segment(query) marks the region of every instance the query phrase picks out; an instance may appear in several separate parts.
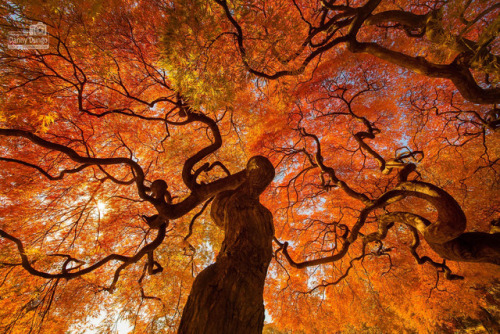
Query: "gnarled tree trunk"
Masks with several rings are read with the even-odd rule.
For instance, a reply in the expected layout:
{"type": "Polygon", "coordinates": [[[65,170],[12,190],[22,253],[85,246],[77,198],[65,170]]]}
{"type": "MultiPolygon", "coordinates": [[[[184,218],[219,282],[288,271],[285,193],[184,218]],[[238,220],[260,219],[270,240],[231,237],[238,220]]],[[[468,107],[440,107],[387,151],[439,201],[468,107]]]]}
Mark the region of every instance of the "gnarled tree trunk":
{"type": "Polygon", "coordinates": [[[235,190],[220,193],[213,201],[211,215],[215,223],[225,231],[225,238],[215,263],[206,268],[196,277],[182,316],[179,333],[189,334],[262,333],[264,321],[263,289],[268,266],[272,257],[272,242],[274,231],[271,213],[259,201],[258,196],[272,180],[274,176],[274,168],[266,158],[258,156],[250,159],[247,166],[247,180],[235,190]]]}

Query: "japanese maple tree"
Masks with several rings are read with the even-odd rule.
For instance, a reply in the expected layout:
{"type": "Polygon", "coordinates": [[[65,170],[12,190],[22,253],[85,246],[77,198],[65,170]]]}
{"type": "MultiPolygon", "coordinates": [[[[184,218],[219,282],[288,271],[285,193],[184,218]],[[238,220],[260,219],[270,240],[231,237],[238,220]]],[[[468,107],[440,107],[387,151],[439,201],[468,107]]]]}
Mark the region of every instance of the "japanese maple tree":
{"type": "Polygon", "coordinates": [[[0,74],[0,329],[6,333],[112,332],[120,323],[139,333],[270,333],[451,332],[461,329],[499,331],[500,264],[499,139],[500,116],[499,5],[489,1],[349,1],[105,0],[40,1],[10,0],[0,4],[1,19],[0,74]],[[47,28],[48,48],[12,49],[12,37],[41,22],[47,28]]]}

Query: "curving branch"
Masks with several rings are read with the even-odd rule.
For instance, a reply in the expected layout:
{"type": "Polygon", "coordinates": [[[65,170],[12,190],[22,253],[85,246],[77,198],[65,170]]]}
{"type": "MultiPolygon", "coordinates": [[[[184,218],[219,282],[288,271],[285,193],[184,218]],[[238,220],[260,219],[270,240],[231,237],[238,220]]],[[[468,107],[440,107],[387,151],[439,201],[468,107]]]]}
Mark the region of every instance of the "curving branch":
{"type": "Polygon", "coordinates": [[[51,150],[58,151],[64,154],[74,161],[80,163],[90,166],[91,165],[119,165],[123,164],[130,167],[135,176],[135,182],[138,190],[139,196],[143,199],[151,202],[152,198],[146,194],[146,188],[144,184],[145,175],[143,170],[138,163],[131,159],[119,157],[120,158],[95,158],[82,156],[69,147],[56,143],[48,141],[30,132],[22,130],[0,128],[0,136],[13,137],[20,137],[25,138],[37,145],[51,150]]]}
{"type": "Polygon", "coordinates": [[[466,217],[460,206],[452,196],[440,188],[431,184],[419,181],[408,181],[400,184],[393,189],[380,196],[377,202],[379,207],[387,205],[408,197],[417,197],[425,200],[435,207],[438,212],[438,216],[437,221],[429,225],[425,223],[419,223],[414,226],[423,234],[425,239],[430,243],[443,243],[453,239],[459,236],[465,231],[466,225],[466,217]]]}
{"type": "Polygon", "coordinates": [[[481,104],[494,104],[500,102],[500,88],[489,88],[491,89],[482,88],[475,80],[467,66],[460,65],[460,58],[458,58],[452,63],[447,65],[435,64],[428,61],[422,57],[413,57],[397,51],[390,50],[375,43],[365,42],[361,43],[353,40],[348,43],[349,50],[354,53],[366,53],[408,69],[420,74],[430,77],[439,78],[443,78],[451,80],[463,97],[471,102],[481,104]]]}
{"type": "Polygon", "coordinates": [[[72,174],[77,173],[90,166],[92,166],[89,164],[83,164],[73,169],[67,169],[60,171],[60,172],[57,176],[53,176],[46,171],[42,168],[34,164],[29,163],[21,160],[11,158],[1,157],[0,156],[0,161],[11,162],[15,163],[36,169],[38,171],[47,178],[52,181],[56,180],[60,180],[63,179],[66,174],[72,174]]]}
{"type": "Polygon", "coordinates": [[[282,252],[289,263],[293,267],[298,269],[302,269],[308,267],[315,266],[328,263],[331,263],[342,259],[347,253],[351,244],[347,239],[343,244],[341,249],[334,255],[316,259],[299,262],[294,261],[290,255],[288,251],[288,242],[283,243],[283,247],[282,252]]]}
{"type": "Polygon", "coordinates": [[[423,265],[421,264],[429,263],[434,267],[444,272],[444,277],[449,280],[460,280],[465,277],[459,275],[453,274],[448,266],[446,264],[444,259],[443,263],[439,263],[432,260],[430,257],[426,256],[420,257],[417,252],[417,249],[420,244],[420,241],[417,229],[410,226],[409,227],[412,234],[413,238],[412,242],[410,246],[410,251],[416,260],[418,264],[423,265]]]}
{"type": "MultiPolygon", "coordinates": [[[[394,167],[399,169],[399,183],[391,189],[372,201],[366,195],[357,193],[337,178],[333,169],[324,164],[319,138],[315,135],[307,133],[304,128],[299,128],[301,137],[313,139],[316,145],[316,151],[314,157],[303,150],[313,167],[320,167],[323,187],[326,184],[322,174],[327,174],[334,185],[341,187],[348,195],[359,200],[366,205],[361,211],[356,222],[342,240],[342,247],[334,254],[330,256],[299,262],[294,261],[288,251],[288,243],[278,243],[282,252],[290,265],[296,268],[303,268],[338,261],[346,255],[350,246],[362,235],[363,245],[372,242],[379,242],[385,238],[390,227],[397,223],[402,223],[421,233],[432,249],[438,253],[442,258],[456,261],[481,262],[500,264],[500,233],[488,233],[474,232],[464,233],[466,226],[466,217],[460,206],[452,196],[442,189],[432,184],[420,181],[407,181],[409,174],[416,170],[416,165],[412,163],[403,163],[405,159],[418,159],[418,155],[423,157],[423,152],[397,149],[396,154],[396,159],[386,160],[364,142],[364,137],[373,139],[379,130],[374,128],[366,118],[359,119],[368,126],[368,132],[359,132],[354,135],[361,147],[378,161],[383,174],[388,174],[394,167]],[[379,230],[366,236],[360,233],[369,215],[379,209],[385,208],[391,204],[409,197],[416,197],[425,200],[437,210],[438,216],[434,223],[411,212],[391,212],[378,217],[379,230]]],[[[425,258],[418,263],[429,262],[445,271],[446,277],[450,279],[454,278],[446,267],[425,258]]]]}
{"type": "Polygon", "coordinates": [[[500,233],[493,234],[478,232],[463,233],[466,225],[465,215],[456,201],[445,191],[431,184],[417,181],[408,181],[383,194],[369,206],[365,207],[361,212],[355,224],[338,252],[331,256],[300,262],[294,261],[287,251],[288,243],[284,242],[282,251],[289,263],[296,268],[303,268],[338,261],[344,257],[352,244],[357,240],[369,214],[377,209],[411,196],[421,198],[433,205],[438,210],[438,219],[432,223],[426,219],[415,214],[407,212],[393,212],[386,214],[379,218],[379,231],[362,238],[364,244],[382,240],[387,234],[388,229],[395,223],[403,223],[420,232],[433,250],[444,259],[467,262],[486,262],[500,265],[500,233]]]}
{"type": "Polygon", "coordinates": [[[182,177],[184,182],[189,189],[193,191],[198,185],[196,181],[197,176],[203,171],[208,169],[210,165],[206,164],[196,171],[193,172],[194,166],[204,158],[218,150],[222,145],[222,138],[216,122],[209,117],[201,113],[193,111],[189,106],[180,99],[180,95],[179,98],[178,106],[180,110],[179,114],[188,117],[182,124],[188,124],[194,122],[200,122],[208,126],[213,136],[213,143],[206,147],[205,147],[189,158],[185,161],[182,172],[182,177]]]}
{"type": "MultiPolygon", "coordinates": [[[[190,195],[180,202],[173,204],[168,203],[163,199],[157,199],[147,194],[149,188],[144,185],[145,177],[144,171],[138,163],[129,158],[118,157],[114,158],[95,158],[82,156],[72,149],[66,146],[56,143],[48,141],[30,132],[16,129],[6,129],[0,128],[0,136],[13,137],[21,137],[29,140],[38,146],[63,153],[71,159],[76,162],[91,166],[92,165],[102,166],[109,165],[127,165],[132,171],[134,175],[134,180],[140,197],[145,200],[153,204],[158,211],[161,219],[175,219],[183,216],[200,204],[222,191],[235,189],[246,179],[245,170],[212,182],[207,184],[197,185],[190,195]]],[[[188,160],[184,166],[183,171],[189,184],[194,184],[194,174],[188,171],[202,158],[216,150],[221,143],[220,134],[219,135],[220,143],[213,144],[203,149],[188,160]]],[[[194,120],[201,120],[209,122],[210,126],[219,133],[216,123],[205,115],[197,114],[192,116],[194,120]]]]}
{"type": "MultiPolygon", "coordinates": [[[[500,102],[500,88],[484,88],[478,84],[471,73],[469,68],[480,68],[482,71],[486,64],[496,64],[500,63],[500,57],[493,54],[489,51],[488,43],[477,43],[461,36],[453,36],[450,40],[442,27],[442,7],[425,14],[415,14],[401,10],[392,10],[371,14],[379,5],[381,0],[369,0],[362,6],[356,8],[344,5],[334,5],[333,2],[322,1],[323,7],[320,12],[318,25],[314,26],[312,22],[305,18],[299,7],[295,4],[301,18],[309,27],[308,34],[298,49],[287,58],[279,56],[273,46],[273,53],[282,64],[286,64],[304,53],[304,58],[300,64],[291,70],[278,70],[271,73],[258,69],[251,64],[245,45],[245,37],[242,27],[236,20],[226,0],[215,0],[223,9],[225,15],[235,30],[234,34],[241,59],[247,71],[257,76],[272,80],[285,76],[299,75],[303,73],[312,60],[336,46],[345,43],[351,52],[368,54],[426,76],[451,80],[464,98],[474,103],[483,104],[495,104],[500,102]],[[386,48],[376,42],[359,42],[356,38],[358,33],[363,26],[375,25],[380,26],[389,23],[395,24],[394,28],[402,27],[410,38],[421,37],[427,37],[432,43],[445,46],[458,54],[457,58],[450,64],[445,65],[433,63],[422,57],[415,57],[386,48]],[[313,41],[321,34],[325,35],[318,44],[313,41]]],[[[483,12],[488,13],[497,9],[499,5],[494,5],[483,12]]]]}
{"type": "MultiPolygon", "coordinates": [[[[216,3],[222,7],[226,16],[237,32],[233,34],[235,35],[240,55],[244,66],[249,72],[257,76],[272,80],[287,76],[301,75],[307,67],[314,59],[335,46],[348,41],[349,36],[342,36],[332,39],[325,39],[323,42],[316,46],[317,48],[308,55],[296,69],[290,70],[285,70],[277,71],[273,73],[269,73],[255,69],[254,67],[250,65],[246,49],[244,45],[244,41],[245,39],[243,31],[240,25],[234,18],[226,0],[216,0],[216,3]]],[[[280,62],[287,63],[291,60],[299,56],[302,51],[309,45],[313,43],[312,41],[316,35],[329,29],[337,31],[352,24],[353,20],[352,17],[337,22],[337,19],[346,17],[343,15],[339,16],[336,16],[327,23],[324,23],[322,26],[315,29],[311,29],[309,35],[302,44],[298,51],[297,51],[287,59],[280,62]]],[[[350,12],[345,16],[351,16],[350,12]]]]}
{"type": "MultiPolygon", "coordinates": [[[[313,139],[316,145],[316,152],[314,156],[314,162],[310,161],[313,167],[319,167],[324,174],[328,175],[330,179],[333,184],[332,185],[340,188],[346,192],[350,196],[357,199],[366,205],[372,204],[372,200],[362,193],[356,191],[351,188],[346,182],[339,179],[337,177],[334,169],[324,164],[323,157],[321,151],[321,147],[319,139],[316,135],[308,133],[304,128],[300,128],[302,137],[308,137],[313,139]]],[[[322,177],[322,185],[326,186],[324,179],[322,177]]]]}
{"type": "Polygon", "coordinates": [[[129,265],[137,262],[143,257],[158,247],[164,240],[166,232],[166,224],[163,224],[159,229],[156,237],[152,242],[145,245],[133,256],[126,256],[118,254],[111,254],[90,266],[81,269],[83,261],[74,258],[68,255],[52,254],[52,256],[62,256],[67,258],[62,267],[60,273],[49,273],[38,270],[33,267],[32,263],[26,254],[25,248],[21,240],[2,230],[0,230],[0,236],[9,240],[10,240],[16,244],[21,261],[21,266],[32,275],[50,279],[58,279],[63,278],[69,280],[89,273],[112,261],[119,261],[123,264],[116,270],[111,289],[115,285],[119,277],[120,272],[129,265]],[[67,265],[72,262],[80,263],[75,267],[67,269],[67,265]],[[69,271],[77,269],[79,271],[69,271]]]}
{"type": "Polygon", "coordinates": [[[377,201],[386,205],[404,198],[413,196],[424,199],[436,208],[438,212],[438,219],[432,223],[424,218],[410,212],[392,212],[379,218],[379,222],[386,224],[393,222],[404,223],[420,232],[431,248],[442,258],[455,261],[472,262],[485,262],[500,265],[500,233],[468,232],[464,233],[466,225],[466,217],[458,203],[445,191],[433,185],[422,182],[413,181],[403,183],[380,197],[377,201]]]}

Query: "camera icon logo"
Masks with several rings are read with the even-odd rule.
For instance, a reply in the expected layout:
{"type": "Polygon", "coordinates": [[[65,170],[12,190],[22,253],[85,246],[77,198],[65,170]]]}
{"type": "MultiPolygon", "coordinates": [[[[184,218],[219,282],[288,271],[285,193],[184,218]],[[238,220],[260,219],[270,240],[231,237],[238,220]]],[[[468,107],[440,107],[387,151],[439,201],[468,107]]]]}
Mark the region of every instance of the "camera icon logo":
{"type": "Polygon", "coordinates": [[[36,23],[38,24],[34,24],[30,25],[29,31],[29,35],[34,36],[40,36],[47,35],[47,27],[44,23],[40,22],[36,23]]]}
{"type": "Polygon", "coordinates": [[[47,30],[47,25],[41,22],[29,25],[29,30],[25,29],[21,31],[20,30],[12,31],[8,32],[8,49],[22,50],[49,49],[49,36],[47,30]]]}

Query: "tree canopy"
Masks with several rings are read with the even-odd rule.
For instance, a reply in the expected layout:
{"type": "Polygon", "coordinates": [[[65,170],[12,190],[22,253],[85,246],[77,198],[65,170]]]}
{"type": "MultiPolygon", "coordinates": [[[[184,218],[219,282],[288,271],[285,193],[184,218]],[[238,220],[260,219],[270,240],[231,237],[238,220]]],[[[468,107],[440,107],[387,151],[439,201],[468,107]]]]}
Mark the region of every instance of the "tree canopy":
{"type": "MultiPolygon", "coordinates": [[[[265,333],[355,333],[494,332],[500,330],[500,108],[500,4],[487,0],[356,0],[352,1],[266,0],[6,0],[0,4],[0,331],[7,333],[75,333],[116,331],[120,324],[137,333],[190,332],[187,323],[202,321],[194,310],[203,302],[196,292],[206,288],[213,272],[233,269],[263,272],[255,290],[221,277],[224,291],[240,290],[255,297],[248,309],[262,323],[262,297],[266,308],[265,333]],[[48,48],[13,48],[13,36],[31,36],[26,29],[43,22],[47,30],[48,48]],[[251,247],[262,244],[262,253],[251,247]]],[[[221,293],[219,302],[232,299],[221,293]]]]}

